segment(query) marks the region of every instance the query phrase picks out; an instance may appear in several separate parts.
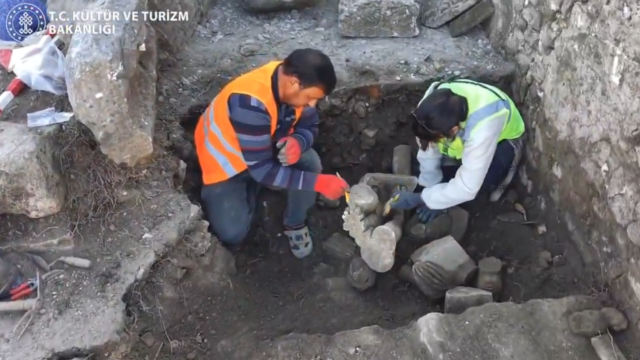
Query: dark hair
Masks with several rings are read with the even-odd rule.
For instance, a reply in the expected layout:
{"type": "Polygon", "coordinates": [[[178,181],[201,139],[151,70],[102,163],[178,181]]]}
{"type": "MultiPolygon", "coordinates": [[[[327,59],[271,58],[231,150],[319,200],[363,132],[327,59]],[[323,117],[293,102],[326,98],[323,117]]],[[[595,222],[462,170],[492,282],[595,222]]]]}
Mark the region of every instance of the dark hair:
{"type": "Polygon", "coordinates": [[[287,75],[296,77],[299,81],[302,87],[321,87],[326,95],[330,95],[336,87],[337,79],[334,67],[329,57],[319,50],[307,48],[294,50],[283,62],[283,72],[287,75]]]}
{"type": "Polygon", "coordinates": [[[453,128],[466,120],[467,114],[467,103],[466,98],[455,94],[449,89],[436,89],[423,100],[413,114],[415,116],[413,129],[416,136],[427,141],[436,141],[443,137],[449,137],[453,128]]]}

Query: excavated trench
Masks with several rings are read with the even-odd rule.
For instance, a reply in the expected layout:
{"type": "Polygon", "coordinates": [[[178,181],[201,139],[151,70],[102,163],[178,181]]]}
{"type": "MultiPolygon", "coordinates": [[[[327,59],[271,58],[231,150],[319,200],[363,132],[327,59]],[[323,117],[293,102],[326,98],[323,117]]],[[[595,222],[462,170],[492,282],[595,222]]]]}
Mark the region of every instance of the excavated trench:
{"type": "MultiPolygon", "coordinates": [[[[347,264],[326,254],[321,244],[336,232],[343,232],[341,216],[345,207],[344,203],[337,209],[316,207],[310,211],[308,222],[315,245],[313,255],[303,260],[297,260],[290,253],[281,225],[285,194],[265,189],[260,196],[255,233],[236,257],[237,274],[229,279],[228,287],[213,286],[197,278],[207,274],[180,277],[178,281],[164,272],[164,280],[154,282],[161,288],[140,290],[144,293],[162,294],[155,299],[164,310],[161,329],[156,325],[152,331],[161,338],[167,332],[183,339],[171,349],[177,355],[201,354],[222,356],[226,359],[235,359],[234,350],[256,342],[291,333],[326,334],[373,325],[392,329],[405,325],[429,312],[442,312],[442,302],[429,302],[417,289],[398,278],[398,269],[419,245],[401,240],[398,246],[396,265],[390,272],[379,275],[373,288],[360,292],[332,280],[346,276],[347,264]],[[178,291],[182,296],[163,296],[178,291]]],[[[509,200],[491,203],[481,198],[463,206],[470,214],[469,228],[461,244],[474,262],[493,255],[505,263],[504,287],[499,300],[521,302],[535,298],[553,298],[589,292],[589,286],[581,280],[583,264],[566,231],[548,205],[544,212],[538,211],[541,197],[530,193],[517,181],[509,200]],[[513,210],[513,201],[527,204],[529,220],[534,219],[539,226],[497,221],[497,215],[513,210]]],[[[321,115],[321,132],[314,149],[321,155],[325,173],[338,172],[353,185],[365,174],[372,172],[390,172],[393,148],[400,144],[413,144],[408,115],[421,96],[426,84],[413,87],[381,88],[377,86],[344,91],[319,104],[321,115]]],[[[201,185],[199,170],[193,154],[183,151],[181,156],[189,164],[184,188],[197,204],[201,185]]],[[[202,112],[204,106],[196,106],[183,118],[186,137],[190,138],[198,114],[202,112]]],[[[140,342],[133,349],[142,358],[151,351],[140,342]]],[[[139,303],[135,314],[143,323],[148,316],[139,303]]],[[[505,83],[497,83],[501,88],[508,89],[505,83]]]]}

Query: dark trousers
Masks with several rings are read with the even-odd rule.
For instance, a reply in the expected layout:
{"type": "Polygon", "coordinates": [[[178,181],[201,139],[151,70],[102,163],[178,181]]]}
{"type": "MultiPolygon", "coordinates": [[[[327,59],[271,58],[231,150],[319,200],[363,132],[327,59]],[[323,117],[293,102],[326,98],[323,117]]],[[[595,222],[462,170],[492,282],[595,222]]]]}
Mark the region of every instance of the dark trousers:
{"type": "MultiPolygon", "coordinates": [[[[229,180],[211,185],[202,186],[201,199],[206,218],[210,225],[210,231],[218,237],[221,242],[232,245],[240,244],[247,236],[251,228],[256,211],[258,194],[262,186],[256,182],[248,171],[244,171],[229,180]]],[[[296,190],[288,191],[287,204],[284,215],[284,226],[293,228],[305,224],[308,210],[315,204],[316,192],[296,190]]],[[[300,170],[321,173],[322,169],[321,161],[315,150],[309,149],[303,153],[299,161],[291,166],[300,170]]]]}

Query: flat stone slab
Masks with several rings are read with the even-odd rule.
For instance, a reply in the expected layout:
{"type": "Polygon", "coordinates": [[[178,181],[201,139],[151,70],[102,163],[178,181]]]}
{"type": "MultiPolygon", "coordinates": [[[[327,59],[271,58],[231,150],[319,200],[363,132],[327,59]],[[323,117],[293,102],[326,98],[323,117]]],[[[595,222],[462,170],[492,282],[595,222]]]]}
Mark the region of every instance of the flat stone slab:
{"type": "Polygon", "coordinates": [[[494,13],[495,9],[491,0],[483,0],[450,22],[448,26],[449,31],[452,37],[456,37],[461,36],[467,33],[487,19],[494,13]]]}
{"type": "Polygon", "coordinates": [[[385,37],[389,38],[404,37],[416,37],[420,32],[417,21],[420,14],[420,7],[418,3],[413,0],[340,0],[339,7],[339,27],[341,35],[347,37],[355,37],[372,38],[385,37]]]}
{"type": "Polygon", "coordinates": [[[445,301],[444,312],[448,314],[460,314],[470,308],[479,306],[493,302],[493,297],[492,293],[481,289],[460,286],[447,291],[445,295],[445,301]]]}
{"type": "Polygon", "coordinates": [[[423,8],[422,6],[421,23],[425,26],[431,28],[439,28],[465,12],[479,2],[481,0],[422,0],[423,8]]]}
{"type": "Polygon", "coordinates": [[[393,330],[385,330],[376,326],[338,333],[334,335],[312,335],[290,334],[271,341],[254,342],[244,337],[225,358],[231,360],[295,359],[317,359],[350,360],[356,358],[376,360],[403,359],[466,360],[472,359],[511,360],[540,360],[544,359],[583,360],[599,360],[588,338],[571,334],[567,324],[567,316],[576,311],[599,308],[600,304],[592,297],[569,297],[560,299],[533,300],[523,304],[505,303],[493,303],[470,309],[460,315],[430,313],[410,325],[393,330]]]}

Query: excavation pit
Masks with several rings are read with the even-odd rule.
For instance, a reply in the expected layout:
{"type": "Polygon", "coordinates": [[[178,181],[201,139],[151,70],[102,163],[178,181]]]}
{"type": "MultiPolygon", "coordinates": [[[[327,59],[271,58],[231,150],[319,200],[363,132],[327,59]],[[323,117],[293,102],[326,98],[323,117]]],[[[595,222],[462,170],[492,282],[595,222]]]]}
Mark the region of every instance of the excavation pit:
{"type": "MultiPolygon", "coordinates": [[[[291,333],[327,334],[374,325],[389,329],[404,326],[430,312],[442,312],[442,301],[430,301],[415,287],[401,280],[398,273],[418,244],[403,238],[398,244],[396,264],[388,273],[378,274],[374,287],[361,292],[352,288],[347,280],[348,261],[330,257],[320,245],[335,233],[344,233],[342,215],[346,206],[344,199],[338,209],[315,207],[309,212],[308,225],[315,244],[313,254],[301,261],[293,257],[283,234],[282,215],[286,203],[284,192],[265,189],[260,193],[255,235],[247,240],[236,259],[237,275],[230,277],[227,286],[206,280],[207,269],[187,270],[185,277],[176,278],[177,265],[169,261],[158,264],[149,281],[137,290],[138,298],[132,300],[130,310],[158,338],[166,337],[164,328],[139,305],[159,301],[167,331],[193,344],[173,351],[184,356],[194,352],[229,359],[241,359],[238,348],[291,333]],[[195,344],[193,339],[208,339],[206,343],[195,344]]],[[[504,287],[498,297],[502,301],[522,302],[537,298],[555,298],[589,291],[581,277],[582,263],[566,232],[551,209],[543,215],[533,206],[538,201],[518,182],[510,196],[515,198],[492,203],[482,197],[463,206],[470,214],[469,227],[461,243],[475,263],[486,257],[494,256],[505,262],[504,287]],[[498,215],[514,210],[514,202],[531,203],[529,217],[546,226],[546,233],[534,226],[496,220],[498,215]],[[546,250],[563,260],[542,267],[538,256],[546,250]]],[[[414,145],[415,140],[411,133],[408,114],[429,84],[419,86],[397,87],[390,92],[373,87],[342,91],[328,99],[334,103],[345,104],[342,109],[332,105],[322,109],[320,135],[314,147],[322,158],[325,174],[338,172],[353,185],[368,173],[391,173],[393,148],[399,145],[414,145]],[[365,115],[355,110],[361,107],[367,110],[365,115]]],[[[190,161],[184,188],[197,204],[200,190],[199,172],[193,156],[184,159],[190,161]]],[[[182,119],[194,121],[197,113],[204,109],[200,105],[182,119]]],[[[135,347],[138,354],[148,354],[150,350],[142,343],[135,347]]],[[[187,257],[190,250],[180,246],[176,251],[187,257]]]]}

